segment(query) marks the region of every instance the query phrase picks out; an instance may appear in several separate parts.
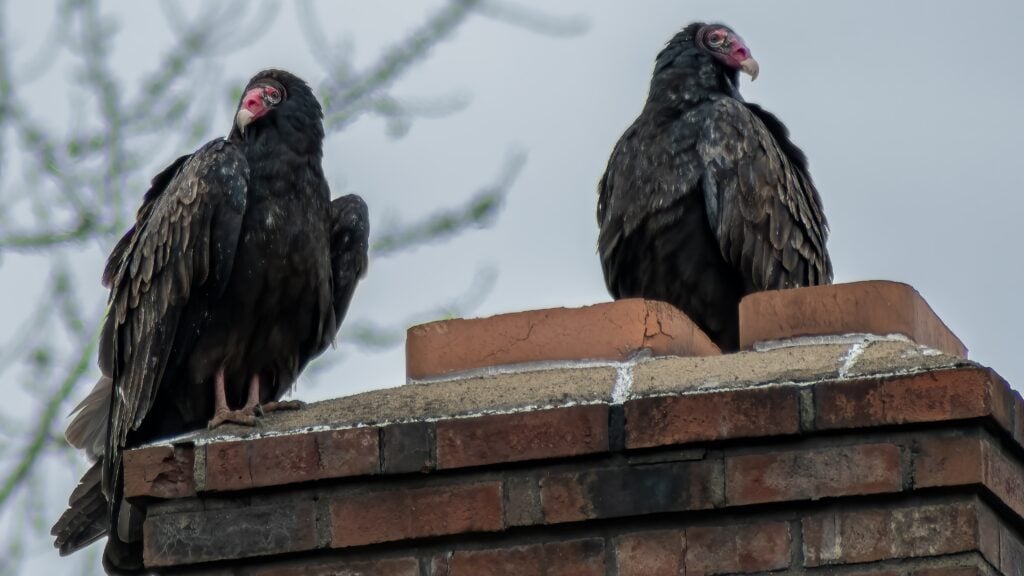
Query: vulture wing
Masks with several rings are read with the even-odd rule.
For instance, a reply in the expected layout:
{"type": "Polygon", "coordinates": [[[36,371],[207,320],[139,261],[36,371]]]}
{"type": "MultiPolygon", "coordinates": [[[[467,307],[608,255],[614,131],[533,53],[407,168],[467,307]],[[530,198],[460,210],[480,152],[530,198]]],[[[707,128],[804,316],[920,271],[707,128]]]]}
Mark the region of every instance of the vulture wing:
{"type": "Polygon", "coordinates": [[[804,154],[788,139],[788,131],[777,118],[759,107],[723,97],[712,104],[697,148],[706,168],[702,180],[704,197],[710,226],[718,240],[722,254],[749,284],[745,288],[747,292],[815,285],[831,282],[832,265],[825,247],[827,224],[819,195],[807,171],[804,154]]]}
{"type": "Polygon", "coordinates": [[[336,330],[340,326],[346,314],[358,281],[364,276],[368,266],[368,249],[369,223],[368,208],[365,202],[357,195],[347,195],[333,200],[331,204],[331,261],[333,281],[333,305],[336,330]]]}
{"type": "Polygon", "coordinates": [[[119,256],[119,262],[107,264],[111,292],[107,323],[103,332],[112,340],[107,345],[111,353],[113,388],[105,455],[104,492],[110,496],[114,477],[120,473],[120,454],[130,431],[138,428],[152,407],[175,337],[182,309],[195,293],[219,294],[224,289],[230,276],[246,201],[248,170],[245,158],[232,143],[219,139],[208,144],[191,156],[176,162],[178,168],[172,177],[165,172],[156,178],[139,213],[139,218],[123,250],[111,256],[119,256]]]}
{"type": "Polygon", "coordinates": [[[181,358],[184,351],[174,349],[179,321],[192,299],[199,295],[217,295],[223,291],[230,275],[246,202],[248,171],[246,160],[234,144],[218,138],[193,154],[181,157],[154,178],[138,212],[135,225],[121,238],[108,259],[102,280],[110,289],[109,305],[100,340],[99,364],[103,375],[91,394],[77,408],[67,433],[69,444],[86,449],[90,457],[99,459],[70,498],[71,507],[52,529],[60,552],[67,555],[99,537],[112,518],[116,522],[120,498],[121,454],[131,431],[138,429],[152,408],[172,354],[181,358]],[[105,500],[107,515],[97,515],[96,505],[105,500]]]}

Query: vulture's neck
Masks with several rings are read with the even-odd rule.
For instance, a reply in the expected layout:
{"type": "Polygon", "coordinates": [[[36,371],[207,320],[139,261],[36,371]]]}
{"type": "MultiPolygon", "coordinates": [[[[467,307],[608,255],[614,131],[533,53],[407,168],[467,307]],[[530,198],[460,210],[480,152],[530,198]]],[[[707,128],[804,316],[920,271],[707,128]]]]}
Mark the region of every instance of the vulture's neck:
{"type": "Polygon", "coordinates": [[[738,71],[727,69],[704,53],[695,50],[676,55],[669,61],[659,60],[651,84],[647,107],[661,108],[668,107],[678,110],[692,108],[714,97],[728,96],[743,101],[738,91],[738,71]]]}

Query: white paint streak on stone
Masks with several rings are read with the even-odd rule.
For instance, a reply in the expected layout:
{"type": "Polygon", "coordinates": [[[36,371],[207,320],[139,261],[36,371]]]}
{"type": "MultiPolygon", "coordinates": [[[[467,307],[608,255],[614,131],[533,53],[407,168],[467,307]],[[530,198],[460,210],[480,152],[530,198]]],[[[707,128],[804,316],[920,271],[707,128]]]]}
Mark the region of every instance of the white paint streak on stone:
{"type": "Polygon", "coordinates": [[[845,344],[855,344],[864,340],[875,341],[910,342],[912,341],[904,335],[896,333],[892,334],[882,335],[863,333],[848,333],[850,334],[834,335],[805,336],[776,340],[770,340],[757,342],[752,346],[756,352],[764,352],[778,349],[799,346],[838,345],[845,344]]]}
{"type": "Polygon", "coordinates": [[[616,376],[611,395],[612,404],[617,405],[621,405],[628,399],[630,391],[632,387],[635,362],[629,361],[622,363],[616,367],[616,376]]]}
{"type": "Polygon", "coordinates": [[[850,371],[859,358],[871,342],[868,338],[865,338],[853,344],[847,351],[841,359],[841,364],[838,370],[838,374],[839,378],[847,378],[850,371]]]}

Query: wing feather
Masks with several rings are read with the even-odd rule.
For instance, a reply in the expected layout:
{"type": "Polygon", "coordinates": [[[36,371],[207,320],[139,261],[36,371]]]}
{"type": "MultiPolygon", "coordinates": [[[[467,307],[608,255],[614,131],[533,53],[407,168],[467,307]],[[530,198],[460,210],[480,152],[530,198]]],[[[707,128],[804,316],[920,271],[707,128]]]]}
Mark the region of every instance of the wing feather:
{"type": "Polygon", "coordinates": [[[722,98],[711,104],[698,150],[706,168],[704,191],[710,226],[717,236],[723,256],[734,265],[749,282],[748,290],[762,290],[811,285],[832,280],[832,265],[825,246],[828,230],[819,195],[807,173],[805,156],[789,141],[786,129],[775,117],[757,107],[729,98],[722,98]],[[742,246],[738,255],[735,246],[742,246]]]}
{"type": "MultiPolygon", "coordinates": [[[[108,342],[102,346],[114,356],[111,365],[113,388],[105,450],[106,464],[103,477],[104,494],[113,495],[119,480],[121,456],[130,432],[140,427],[151,409],[160,388],[181,315],[191,296],[199,290],[223,291],[223,286],[206,285],[211,265],[230,271],[245,205],[248,168],[244,158],[234,145],[224,140],[215,140],[190,156],[182,157],[155,178],[138,213],[136,224],[116,247],[106,268],[105,278],[111,286],[111,308],[108,314],[113,319],[108,342]],[[213,245],[220,247],[216,253],[210,253],[213,245]]],[[[216,274],[217,282],[226,283],[228,274],[216,274]]],[[[119,504],[112,497],[109,504],[113,508],[119,504]]]]}

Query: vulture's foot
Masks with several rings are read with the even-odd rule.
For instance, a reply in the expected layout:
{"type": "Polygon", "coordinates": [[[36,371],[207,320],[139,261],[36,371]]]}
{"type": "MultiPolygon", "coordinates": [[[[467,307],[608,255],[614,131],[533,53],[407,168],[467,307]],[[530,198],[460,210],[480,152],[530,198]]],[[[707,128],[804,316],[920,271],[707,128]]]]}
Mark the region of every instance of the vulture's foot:
{"type": "Polygon", "coordinates": [[[257,413],[261,416],[267,413],[280,410],[297,410],[305,407],[306,403],[299,400],[291,400],[287,401],[274,401],[264,404],[256,406],[257,413]]]}
{"type": "Polygon", "coordinates": [[[257,422],[257,410],[252,407],[247,406],[236,410],[218,409],[208,424],[208,429],[212,429],[226,423],[233,423],[248,426],[254,426],[257,422]]]}

